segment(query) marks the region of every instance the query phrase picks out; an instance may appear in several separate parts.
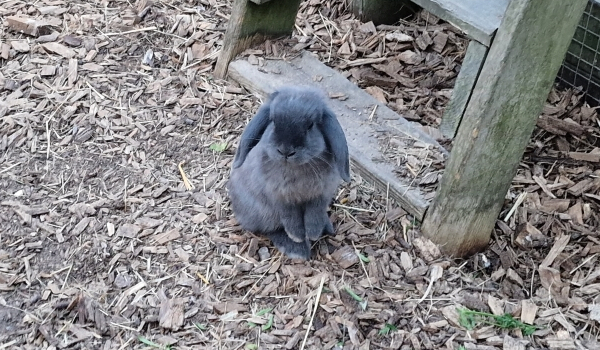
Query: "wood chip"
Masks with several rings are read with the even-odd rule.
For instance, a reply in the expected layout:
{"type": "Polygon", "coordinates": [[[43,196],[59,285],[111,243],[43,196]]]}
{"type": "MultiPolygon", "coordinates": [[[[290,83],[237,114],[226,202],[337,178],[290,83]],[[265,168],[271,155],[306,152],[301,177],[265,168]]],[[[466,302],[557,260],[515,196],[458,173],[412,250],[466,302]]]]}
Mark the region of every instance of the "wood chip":
{"type": "Polygon", "coordinates": [[[72,58],[76,55],[75,51],[61,44],[53,42],[52,42],[42,44],[43,48],[50,52],[55,53],[65,58],[72,58]]]}
{"type": "Polygon", "coordinates": [[[22,33],[33,36],[43,35],[48,33],[49,29],[47,25],[43,22],[32,18],[27,17],[15,16],[7,16],[6,19],[6,23],[9,28],[17,32],[22,33]]]}
{"type": "Polygon", "coordinates": [[[10,43],[13,49],[18,52],[29,52],[30,48],[29,44],[24,40],[13,40],[15,41],[11,41],[10,43]]]}
{"type": "Polygon", "coordinates": [[[128,238],[136,238],[138,234],[141,230],[141,227],[137,225],[131,224],[122,224],[117,230],[117,235],[120,236],[128,238]]]}
{"type": "Polygon", "coordinates": [[[339,264],[342,269],[346,269],[355,264],[358,263],[359,259],[353,247],[346,245],[338,249],[331,255],[334,260],[339,264]]]}
{"type": "Polygon", "coordinates": [[[415,65],[420,63],[424,60],[423,59],[419,54],[413,51],[408,50],[403,52],[402,52],[398,57],[401,61],[411,65],[415,65]]]}
{"type": "Polygon", "coordinates": [[[534,324],[535,319],[538,308],[538,307],[532,300],[528,299],[529,300],[522,300],[521,305],[521,316],[520,318],[522,322],[532,325],[534,324]]]}
{"type": "Polygon", "coordinates": [[[159,322],[159,326],[163,328],[174,330],[176,331],[182,327],[184,322],[184,308],[185,298],[176,298],[174,299],[169,299],[163,300],[160,307],[159,322]]]}
{"type": "Polygon", "coordinates": [[[410,36],[403,33],[397,32],[393,32],[385,35],[385,39],[389,41],[404,42],[411,42],[415,39],[414,38],[410,36]]]}

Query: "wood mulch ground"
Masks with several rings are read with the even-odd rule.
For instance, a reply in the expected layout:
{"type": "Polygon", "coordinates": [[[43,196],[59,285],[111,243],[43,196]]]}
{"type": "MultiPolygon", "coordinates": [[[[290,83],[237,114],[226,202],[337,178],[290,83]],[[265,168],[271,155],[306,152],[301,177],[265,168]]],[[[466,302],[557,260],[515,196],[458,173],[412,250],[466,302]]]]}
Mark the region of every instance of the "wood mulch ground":
{"type": "MultiPolygon", "coordinates": [[[[292,261],[281,256],[268,241],[239,230],[229,208],[225,186],[238,136],[261,102],[233,83],[213,80],[212,71],[223,37],[231,3],[220,0],[172,1],[122,1],[0,0],[0,203],[0,349],[462,349],[598,349],[600,328],[600,214],[600,123],[595,109],[585,105],[576,91],[553,89],[511,188],[488,250],[465,260],[449,260],[420,235],[417,223],[385,195],[358,176],[341,188],[331,212],[338,234],[315,244],[312,262],[292,261]],[[475,310],[499,317],[476,316],[475,310]]],[[[375,27],[346,15],[342,2],[303,1],[293,38],[270,41],[243,54],[257,64],[272,57],[293,56],[300,49],[311,50],[376,97],[434,134],[453,85],[467,43],[457,30],[425,13],[391,27],[375,27]]],[[[393,140],[383,144],[402,177],[423,166],[419,157],[395,151],[393,140]]]]}

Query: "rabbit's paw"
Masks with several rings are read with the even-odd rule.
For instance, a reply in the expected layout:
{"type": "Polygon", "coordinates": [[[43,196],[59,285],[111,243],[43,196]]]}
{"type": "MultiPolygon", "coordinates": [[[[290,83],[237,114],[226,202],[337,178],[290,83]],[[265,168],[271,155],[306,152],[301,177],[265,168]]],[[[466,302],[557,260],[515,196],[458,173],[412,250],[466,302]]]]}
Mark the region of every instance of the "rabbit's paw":
{"type": "Polygon", "coordinates": [[[265,235],[271,240],[275,247],[285,255],[292,259],[296,259],[309,260],[311,255],[311,249],[309,241],[297,242],[293,241],[284,231],[276,231],[265,235]]]}
{"type": "Polygon", "coordinates": [[[305,231],[303,227],[301,226],[289,226],[285,227],[284,225],[285,229],[285,232],[290,239],[295,242],[300,243],[305,241],[305,231]]]}
{"type": "Polygon", "coordinates": [[[327,232],[328,230],[333,231],[333,227],[329,219],[326,214],[322,214],[315,218],[315,217],[305,220],[306,228],[306,237],[313,241],[320,239],[324,232],[327,232]]]}
{"type": "Polygon", "coordinates": [[[320,239],[324,232],[329,231],[327,230],[333,231],[332,225],[327,214],[326,208],[323,207],[322,203],[318,202],[313,205],[306,207],[304,215],[304,220],[306,232],[306,237],[313,241],[320,239]]]}
{"type": "Polygon", "coordinates": [[[328,219],[324,229],[323,231],[324,235],[334,235],[335,233],[334,228],[332,222],[328,219]]]}
{"type": "Polygon", "coordinates": [[[300,243],[304,242],[306,238],[306,231],[304,225],[304,220],[302,215],[299,210],[288,210],[282,217],[282,222],[285,232],[289,238],[295,242],[300,243]]]}

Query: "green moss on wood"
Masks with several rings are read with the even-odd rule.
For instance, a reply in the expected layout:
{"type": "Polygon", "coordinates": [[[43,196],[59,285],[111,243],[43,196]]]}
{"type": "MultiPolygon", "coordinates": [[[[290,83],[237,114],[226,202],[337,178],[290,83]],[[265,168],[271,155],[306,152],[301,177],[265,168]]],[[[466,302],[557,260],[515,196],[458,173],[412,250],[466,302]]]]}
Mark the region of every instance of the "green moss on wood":
{"type": "Polygon", "coordinates": [[[249,1],[247,5],[247,10],[239,37],[248,37],[257,34],[268,36],[290,35],[293,29],[300,2],[300,0],[273,0],[266,3],[259,5],[249,1]]]}
{"type": "Polygon", "coordinates": [[[512,0],[499,30],[492,44],[459,128],[451,155],[436,196],[426,215],[422,228],[425,234],[440,246],[446,253],[456,256],[465,256],[485,247],[503,204],[505,196],[557,72],[584,7],[586,0],[574,0],[568,3],[555,0],[512,0]]]}

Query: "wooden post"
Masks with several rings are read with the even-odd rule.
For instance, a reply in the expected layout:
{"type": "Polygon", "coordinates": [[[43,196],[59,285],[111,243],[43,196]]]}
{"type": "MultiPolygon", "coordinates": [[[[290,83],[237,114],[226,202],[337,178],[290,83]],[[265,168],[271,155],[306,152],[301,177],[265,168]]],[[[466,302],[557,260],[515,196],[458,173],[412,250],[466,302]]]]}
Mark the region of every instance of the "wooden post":
{"type": "Polygon", "coordinates": [[[214,76],[219,79],[225,78],[230,61],[239,53],[258,42],[262,41],[267,37],[273,36],[290,35],[293,29],[300,2],[300,0],[272,0],[267,2],[257,1],[259,4],[249,0],[233,0],[232,9],[222,48],[215,67],[214,76]]]}
{"type": "Polygon", "coordinates": [[[472,39],[467,48],[466,54],[464,59],[454,86],[451,98],[444,112],[439,128],[443,135],[450,139],[454,138],[458,129],[467,105],[486,57],[487,51],[487,47],[472,39]]]}
{"type": "Polygon", "coordinates": [[[424,234],[437,243],[446,254],[459,257],[470,255],[486,247],[506,194],[536,122],[584,9],[588,0],[512,0],[492,44],[459,128],[452,152],[436,196],[425,217],[422,227],[424,234]]]}

